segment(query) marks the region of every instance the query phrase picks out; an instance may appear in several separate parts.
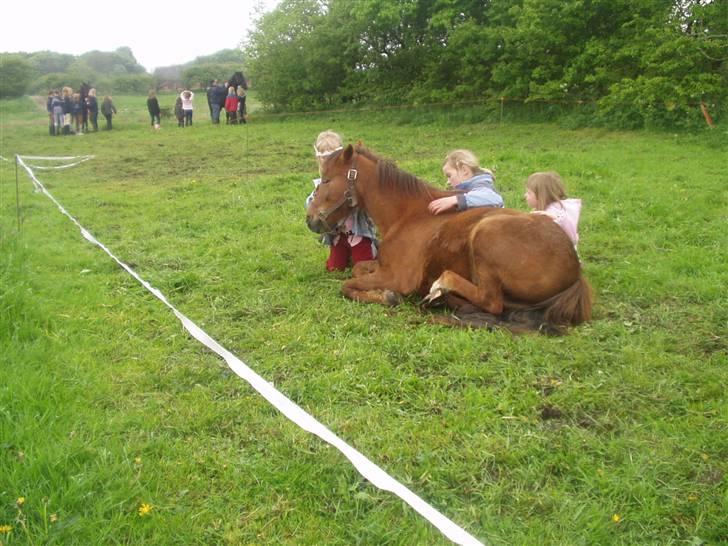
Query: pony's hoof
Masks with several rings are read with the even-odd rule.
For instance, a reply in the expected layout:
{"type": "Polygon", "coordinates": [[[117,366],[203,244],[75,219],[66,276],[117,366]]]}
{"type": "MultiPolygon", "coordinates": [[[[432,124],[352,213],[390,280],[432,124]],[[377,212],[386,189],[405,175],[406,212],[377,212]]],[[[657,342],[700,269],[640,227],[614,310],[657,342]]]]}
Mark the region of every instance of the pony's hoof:
{"type": "Polygon", "coordinates": [[[402,296],[394,291],[388,290],[383,290],[383,299],[385,304],[392,306],[399,305],[402,301],[402,296]]]}
{"type": "Polygon", "coordinates": [[[440,305],[444,303],[448,292],[439,282],[440,281],[435,281],[432,286],[429,293],[423,298],[422,305],[425,307],[432,307],[440,305]]]}
{"type": "Polygon", "coordinates": [[[424,297],[421,304],[425,307],[432,307],[442,303],[442,299],[444,298],[444,292],[440,290],[436,290],[431,292],[424,297]]]}

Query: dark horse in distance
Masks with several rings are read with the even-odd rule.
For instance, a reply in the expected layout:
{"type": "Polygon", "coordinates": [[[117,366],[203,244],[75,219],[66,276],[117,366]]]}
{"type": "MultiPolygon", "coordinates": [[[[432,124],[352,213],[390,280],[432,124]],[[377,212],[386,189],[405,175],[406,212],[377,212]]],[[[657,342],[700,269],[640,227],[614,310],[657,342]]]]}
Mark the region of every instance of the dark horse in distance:
{"type": "MultiPolygon", "coordinates": [[[[228,81],[228,85],[236,88],[241,87],[246,91],[249,89],[249,82],[241,71],[236,71],[228,81]]],[[[239,106],[240,122],[245,124],[245,117],[247,113],[246,102],[246,95],[239,96],[240,105],[239,106]]]]}
{"type": "Polygon", "coordinates": [[[86,133],[88,130],[88,110],[86,106],[88,96],[92,86],[86,82],[82,82],[79,88],[79,92],[82,109],[82,130],[86,133]]]}
{"type": "Polygon", "coordinates": [[[583,275],[577,254],[567,235],[548,217],[509,209],[475,208],[467,211],[433,215],[426,207],[433,199],[456,193],[434,188],[375,155],[362,146],[349,146],[328,158],[323,167],[322,180],[307,211],[307,224],[312,231],[319,233],[335,231],[356,206],[365,210],[377,226],[380,236],[379,254],[376,260],[358,263],[353,270],[353,277],[343,283],[342,293],[352,300],[390,305],[398,303],[403,295],[416,294],[425,297],[426,302],[443,301],[455,311],[455,317],[442,319],[457,324],[485,326],[502,325],[514,331],[534,329],[556,334],[562,327],[588,321],[591,315],[591,287],[583,275]]]}

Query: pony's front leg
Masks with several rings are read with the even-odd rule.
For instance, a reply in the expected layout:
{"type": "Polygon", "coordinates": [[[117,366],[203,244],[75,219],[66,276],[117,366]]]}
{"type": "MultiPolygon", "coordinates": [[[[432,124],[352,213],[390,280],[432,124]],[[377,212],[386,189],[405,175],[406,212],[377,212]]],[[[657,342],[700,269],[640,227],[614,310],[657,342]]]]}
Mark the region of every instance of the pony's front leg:
{"type": "Polygon", "coordinates": [[[378,270],[379,266],[379,262],[376,260],[364,260],[366,261],[361,261],[355,264],[352,269],[352,277],[356,278],[361,277],[372,274],[378,270]]]}
{"type": "Polygon", "coordinates": [[[401,293],[389,287],[389,283],[384,279],[381,278],[381,269],[377,266],[373,272],[369,274],[364,274],[348,280],[342,285],[342,292],[345,297],[357,301],[369,303],[376,303],[391,306],[399,304],[402,300],[401,293]]]}
{"type": "Polygon", "coordinates": [[[443,296],[453,294],[465,299],[474,305],[487,312],[498,316],[503,312],[504,306],[503,293],[499,281],[491,275],[479,273],[479,281],[477,285],[450,270],[445,270],[432,285],[429,294],[425,297],[425,302],[430,302],[443,296]]]}

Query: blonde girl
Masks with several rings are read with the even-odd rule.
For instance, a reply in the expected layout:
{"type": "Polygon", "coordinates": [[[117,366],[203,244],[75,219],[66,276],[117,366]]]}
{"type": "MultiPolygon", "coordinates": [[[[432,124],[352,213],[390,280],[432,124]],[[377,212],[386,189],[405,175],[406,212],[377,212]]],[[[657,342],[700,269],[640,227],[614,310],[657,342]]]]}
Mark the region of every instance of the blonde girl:
{"type": "Polygon", "coordinates": [[[448,184],[451,188],[460,190],[464,193],[433,200],[428,206],[428,210],[434,215],[453,210],[461,211],[476,207],[504,207],[503,198],[494,187],[495,179],[492,171],[481,167],[478,159],[471,150],[459,149],[451,152],[446,156],[442,169],[448,184]]]}
{"type": "Polygon", "coordinates": [[[317,138],[314,144],[314,154],[317,160],[319,169],[319,174],[321,174],[321,170],[324,163],[332,154],[343,149],[343,139],[339,134],[329,130],[320,133],[317,138]]]}
{"type": "Polygon", "coordinates": [[[529,176],[526,182],[526,190],[524,197],[528,205],[532,209],[532,213],[543,214],[549,216],[562,228],[572,241],[576,248],[579,239],[578,232],[578,225],[581,207],[581,199],[568,199],[563,182],[559,174],[555,172],[536,172],[529,176]]]}

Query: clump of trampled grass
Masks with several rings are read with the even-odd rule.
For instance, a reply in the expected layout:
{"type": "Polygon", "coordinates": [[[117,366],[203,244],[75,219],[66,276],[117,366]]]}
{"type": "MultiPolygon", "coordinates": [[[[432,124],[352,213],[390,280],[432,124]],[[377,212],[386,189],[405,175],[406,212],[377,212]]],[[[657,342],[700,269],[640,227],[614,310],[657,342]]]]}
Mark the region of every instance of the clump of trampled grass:
{"type": "MultiPolygon", "coordinates": [[[[452,123],[444,116],[324,114],[283,118],[256,114],[247,127],[211,126],[199,107],[193,127],[181,130],[167,122],[156,132],[148,128],[143,97],[114,97],[120,112],[113,131],[77,137],[48,138],[44,111],[3,103],[3,156],[95,154],[95,160],[66,171],[37,173],[59,200],[91,231],[206,331],[325,424],[474,535],[492,544],[643,544],[718,543],[726,539],[723,523],[727,444],[725,432],[725,195],[715,144],[697,136],[562,129],[555,125],[489,123],[466,111],[452,123]],[[319,131],[329,127],[365,144],[424,179],[443,186],[440,161],[451,148],[470,147],[493,169],[508,206],[524,209],[522,184],[533,170],[561,172],[570,194],[584,199],[579,251],[596,295],[594,320],[556,339],[432,325],[413,297],[394,309],[356,304],[339,296],[341,275],[324,272],[325,249],[305,227],[303,205],[316,172],[310,145],[319,131]]],[[[12,527],[0,540],[79,544],[111,543],[304,544],[447,544],[447,540],[399,500],[368,485],[339,453],[285,420],[217,358],[188,337],[170,312],[94,246],[20,175],[21,231],[17,231],[14,166],[0,165],[1,356],[7,375],[0,393],[3,456],[0,460],[0,525],[12,527]]]]}

